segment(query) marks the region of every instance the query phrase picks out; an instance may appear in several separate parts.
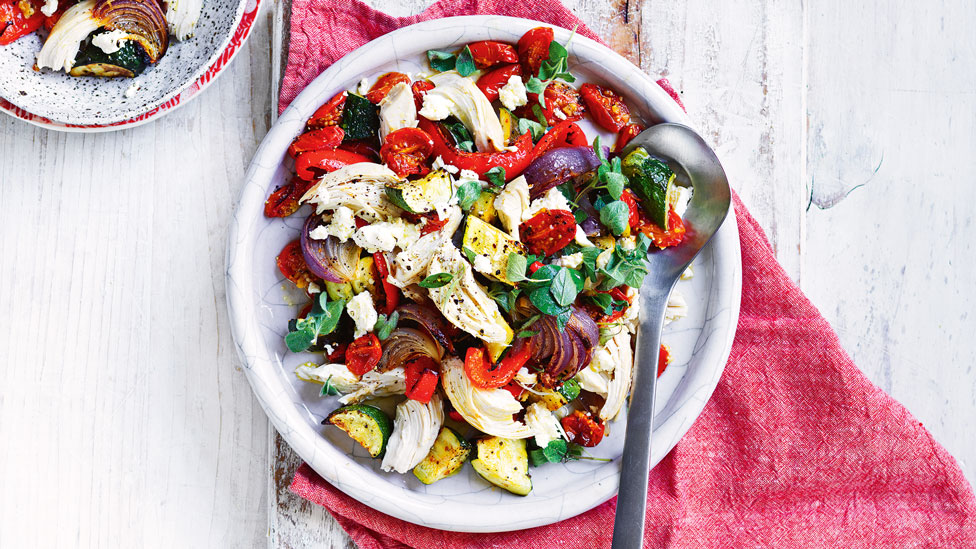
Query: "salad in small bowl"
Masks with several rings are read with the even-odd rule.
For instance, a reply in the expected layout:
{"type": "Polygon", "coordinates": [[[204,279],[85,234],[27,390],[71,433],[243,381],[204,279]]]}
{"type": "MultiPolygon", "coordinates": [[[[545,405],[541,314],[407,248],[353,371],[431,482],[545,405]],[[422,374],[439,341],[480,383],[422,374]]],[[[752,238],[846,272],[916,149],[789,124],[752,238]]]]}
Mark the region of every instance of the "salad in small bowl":
{"type": "MultiPolygon", "coordinates": [[[[607,85],[576,82],[566,44],[555,40],[553,28],[537,26],[511,43],[484,39],[447,50],[428,50],[428,69],[417,73],[385,72],[333,96],[311,115],[288,149],[295,175],[267,196],[265,217],[303,217],[299,233],[274,259],[281,274],[308,297],[289,323],[284,341],[290,352],[318,355],[295,369],[298,379],[320,386],[319,395],[336,403],[321,423],[348,435],[388,472],[411,475],[427,486],[459,472],[467,462],[484,481],[523,497],[533,491],[531,468],[572,460],[604,460],[589,452],[603,441],[624,406],[631,388],[639,286],[647,272],[647,252],[681,244],[688,230],[681,217],[691,194],[666,163],[640,148],[622,155],[626,143],[644,129],[621,93],[607,85]]],[[[680,320],[688,309],[680,289],[672,294],[667,320],[680,320]]],[[[662,345],[659,375],[669,363],[669,348],[662,345]]]]}

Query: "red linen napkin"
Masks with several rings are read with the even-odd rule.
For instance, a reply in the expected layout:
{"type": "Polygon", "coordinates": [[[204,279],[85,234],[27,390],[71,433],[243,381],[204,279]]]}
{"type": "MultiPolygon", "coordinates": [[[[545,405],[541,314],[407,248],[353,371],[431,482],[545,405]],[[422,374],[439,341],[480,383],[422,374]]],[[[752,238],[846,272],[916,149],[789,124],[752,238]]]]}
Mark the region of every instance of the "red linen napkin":
{"type": "MultiPolygon", "coordinates": [[[[902,406],[870,383],[843,350],[829,325],[778,265],[761,229],[736,196],[735,206],[742,248],[743,295],[736,337],[725,373],[698,421],[649,476],[646,547],[840,546],[867,547],[976,547],[976,503],[971,489],[954,460],[902,406]]],[[[416,17],[393,18],[356,1],[294,0],[289,61],[280,99],[282,108],[312,79],[342,55],[372,39],[399,27],[438,17],[482,13],[526,17],[569,28],[580,24],[578,32],[595,37],[574,15],[555,0],[443,0],[416,17]]],[[[361,548],[434,547],[609,547],[615,504],[615,498],[583,514],[549,526],[499,534],[472,534],[445,532],[414,525],[383,514],[360,503],[328,484],[305,464],[293,479],[292,492],[326,507],[361,548]]]]}

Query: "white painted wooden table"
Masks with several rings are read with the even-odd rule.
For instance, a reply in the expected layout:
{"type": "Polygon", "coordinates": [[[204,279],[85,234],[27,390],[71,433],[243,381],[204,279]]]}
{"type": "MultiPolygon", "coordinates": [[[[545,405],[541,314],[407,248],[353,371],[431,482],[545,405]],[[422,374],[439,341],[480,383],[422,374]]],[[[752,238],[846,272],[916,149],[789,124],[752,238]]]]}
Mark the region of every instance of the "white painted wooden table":
{"type": "MultiPolygon", "coordinates": [[[[269,9],[260,19],[247,46],[222,77],[197,100],[153,124],[116,133],[92,135],[54,133],[2,116],[0,124],[0,547],[306,547],[345,547],[352,544],[327,513],[288,494],[286,487],[297,461],[270,428],[239,368],[228,330],[223,284],[225,233],[247,163],[271,122],[273,18],[269,9]]],[[[723,158],[737,191],[766,230],[781,262],[834,325],[845,347],[872,380],[907,406],[959,460],[970,482],[976,481],[976,371],[973,367],[976,297],[974,205],[976,201],[976,72],[974,64],[976,14],[968,0],[888,2],[887,11],[843,1],[709,0],[571,0],[567,3],[601,36],[651,74],[665,74],[682,93],[689,111],[723,158]]],[[[370,1],[396,15],[418,13],[430,0],[370,1]]]]}

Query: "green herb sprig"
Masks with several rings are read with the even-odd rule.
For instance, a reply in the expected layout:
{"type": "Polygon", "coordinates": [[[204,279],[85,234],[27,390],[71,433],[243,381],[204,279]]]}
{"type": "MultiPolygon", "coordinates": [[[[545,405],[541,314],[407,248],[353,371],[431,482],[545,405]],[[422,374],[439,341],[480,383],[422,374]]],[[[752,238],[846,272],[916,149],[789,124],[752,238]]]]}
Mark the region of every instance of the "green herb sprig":
{"type": "Polygon", "coordinates": [[[296,353],[305,351],[314,344],[318,337],[329,334],[336,328],[346,302],[342,299],[329,302],[327,292],[321,292],[313,302],[313,307],[305,318],[294,319],[292,328],[285,336],[285,343],[289,350],[296,353]]]}

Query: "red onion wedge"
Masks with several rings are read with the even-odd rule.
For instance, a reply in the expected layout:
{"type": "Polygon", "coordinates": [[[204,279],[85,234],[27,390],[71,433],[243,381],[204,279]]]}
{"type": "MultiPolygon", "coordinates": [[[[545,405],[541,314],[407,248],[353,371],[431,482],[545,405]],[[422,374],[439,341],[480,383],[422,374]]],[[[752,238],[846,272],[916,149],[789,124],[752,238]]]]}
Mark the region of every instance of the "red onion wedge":
{"type": "Polygon", "coordinates": [[[361,248],[351,240],[340,242],[336,236],[330,236],[325,240],[312,239],[309,234],[313,229],[324,224],[320,215],[312,215],[307,219],[301,234],[301,246],[304,258],[310,270],[316,275],[329,282],[338,283],[348,282],[354,279],[358,270],[361,248]]]}
{"type": "Polygon", "coordinates": [[[554,316],[542,316],[532,327],[540,332],[532,337],[534,346],[533,359],[544,367],[539,379],[544,386],[552,387],[559,382],[570,379],[591,362],[592,349],[599,343],[599,330],[595,322],[582,310],[574,306],[573,311],[564,331],[560,332],[554,316]]]}
{"type": "Polygon", "coordinates": [[[530,188],[530,197],[534,199],[542,195],[550,189],[567,181],[598,168],[601,162],[591,147],[570,147],[555,149],[547,152],[532,162],[523,174],[530,188]]]}
{"type": "Polygon", "coordinates": [[[383,371],[406,365],[411,362],[425,356],[430,358],[439,365],[444,354],[444,349],[424,331],[412,328],[405,328],[397,327],[383,343],[383,357],[379,367],[383,371]]]}
{"type": "Polygon", "coordinates": [[[406,322],[413,322],[422,327],[439,343],[452,354],[454,350],[453,345],[448,335],[448,326],[446,320],[438,310],[415,303],[408,303],[399,306],[396,310],[399,315],[401,325],[406,322]]]}

